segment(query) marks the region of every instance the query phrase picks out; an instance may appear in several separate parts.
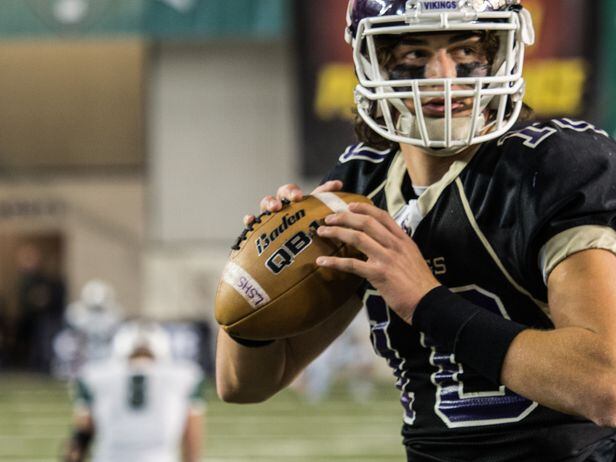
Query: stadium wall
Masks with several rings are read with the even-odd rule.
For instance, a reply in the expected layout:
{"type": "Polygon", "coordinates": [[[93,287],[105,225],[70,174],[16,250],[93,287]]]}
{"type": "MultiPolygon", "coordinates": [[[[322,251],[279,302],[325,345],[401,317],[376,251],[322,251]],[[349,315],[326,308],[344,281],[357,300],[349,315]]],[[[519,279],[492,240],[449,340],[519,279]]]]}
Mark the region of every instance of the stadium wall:
{"type": "Polygon", "coordinates": [[[299,182],[296,133],[297,111],[293,87],[293,61],[288,45],[278,42],[237,43],[226,41],[201,45],[165,44],[154,50],[150,75],[148,138],[149,148],[147,250],[144,262],[144,312],[157,318],[211,316],[216,285],[233,240],[241,232],[243,215],[258,211],[258,199],[273,192],[276,186],[293,181],[299,182]]]}
{"type": "Polygon", "coordinates": [[[65,177],[59,176],[31,179],[4,179],[0,184],[0,231],[3,235],[24,240],[49,235],[59,235],[64,245],[59,269],[68,283],[69,290],[68,301],[76,299],[83,284],[93,278],[103,279],[114,286],[118,299],[129,314],[136,314],[141,308],[142,245],[144,232],[144,186],[142,175],[126,175],[113,177],[65,177]]]}

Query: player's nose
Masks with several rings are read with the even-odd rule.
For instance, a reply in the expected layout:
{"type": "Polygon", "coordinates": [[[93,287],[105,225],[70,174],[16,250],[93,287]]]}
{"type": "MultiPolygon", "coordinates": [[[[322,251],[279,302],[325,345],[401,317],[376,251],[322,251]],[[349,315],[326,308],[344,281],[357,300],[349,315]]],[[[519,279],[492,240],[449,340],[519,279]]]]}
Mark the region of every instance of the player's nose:
{"type": "Polygon", "coordinates": [[[454,61],[445,49],[439,49],[430,59],[426,67],[426,78],[430,79],[451,78],[455,78],[457,74],[456,64],[454,61]]]}

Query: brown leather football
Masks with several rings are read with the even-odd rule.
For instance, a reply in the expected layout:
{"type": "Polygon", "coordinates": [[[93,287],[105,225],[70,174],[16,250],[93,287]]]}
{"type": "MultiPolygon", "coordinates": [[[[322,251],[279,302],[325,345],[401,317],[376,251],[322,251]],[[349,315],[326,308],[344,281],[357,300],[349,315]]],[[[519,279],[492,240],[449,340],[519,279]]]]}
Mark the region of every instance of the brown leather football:
{"type": "Polygon", "coordinates": [[[306,197],[300,202],[286,203],[280,212],[261,215],[252,226],[244,231],[236,243],[220,280],[216,298],[215,317],[224,330],[237,337],[252,340],[266,340],[290,337],[311,329],[326,319],[356,291],[363,279],[354,275],[317,266],[315,260],[320,256],[360,257],[358,251],[338,241],[319,237],[315,231],[327,215],[346,209],[351,202],[372,203],[367,197],[356,194],[337,192],[333,193],[318,193],[306,197]]]}

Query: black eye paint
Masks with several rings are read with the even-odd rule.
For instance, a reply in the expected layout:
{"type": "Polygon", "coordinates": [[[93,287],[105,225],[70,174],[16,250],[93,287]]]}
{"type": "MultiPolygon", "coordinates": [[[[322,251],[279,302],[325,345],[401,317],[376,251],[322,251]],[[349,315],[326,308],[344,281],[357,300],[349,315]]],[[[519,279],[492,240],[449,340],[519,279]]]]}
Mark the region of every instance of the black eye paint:
{"type": "MultiPolygon", "coordinates": [[[[392,80],[407,80],[426,79],[426,66],[413,66],[405,64],[400,64],[393,68],[389,73],[389,78],[392,80]]],[[[490,67],[490,64],[483,64],[479,62],[473,62],[469,63],[461,63],[456,66],[457,78],[484,77],[488,75],[490,67]]],[[[394,87],[394,91],[412,91],[412,87],[394,87]]]]}
{"type": "Polygon", "coordinates": [[[400,64],[390,71],[390,76],[391,80],[403,80],[420,79],[425,78],[426,66],[413,66],[404,64],[400,64]]]}
{"type": "Polygon", "coordinates": [[[479,62],[472,62],[470,63],[461,63],[456,66],[457,74],[457,78],[480,77],[484,77],[488,75],[489,67],[491,67],[487,64],[483,64],[479,62]]]}
{"type": "MultiPolygon", "coordinates": [[[[389,76],[391,80],[412,80],[421,79],[425,78],[426,68],[425,66],[415,66],[400,64],[390,71],[389,76]]],[[[405,92],[412,91],[412,87],[394,87],[394,91],[405,92]]]]}

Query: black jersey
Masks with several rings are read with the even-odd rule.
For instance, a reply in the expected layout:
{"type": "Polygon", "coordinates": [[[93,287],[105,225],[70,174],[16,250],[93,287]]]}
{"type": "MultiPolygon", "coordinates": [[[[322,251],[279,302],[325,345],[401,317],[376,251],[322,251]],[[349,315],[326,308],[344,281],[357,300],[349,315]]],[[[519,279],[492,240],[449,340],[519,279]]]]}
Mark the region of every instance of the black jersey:
{"type": "MultiPolygon", "coordinates": [[[[499,139],[482,145],[469,161],[455,161],[446,175],[417,198],[413,190],[402,155],[395,151],[378,151],[362,145],[350,146],[325,180],[338,179],[344,181],[344,190],[364,194],[372,198],[376,205],[388,211],[411,234],[440,283],[477,305],[532,328],[553,329],[547,302],[546,274],[560,261],[576,251],[588,248],[604,248],[616,252],[616,143],[604,132],[587,123],[563,119],[520,126],[499,139]]],[[[410,460],[555,461],[584,461],[614,434],[614,430],[599,427],[588,421],[553,411],[526,399],[501,386],[496,386],[456,360],[452,353],[438,348],[428,336],[402,321],[385,303],[376,290],[367,284],[361,293],[371,324],[371,338],[376,352],[385,359],[393,370],[404,410],[403,436],[410,460]]]]}

